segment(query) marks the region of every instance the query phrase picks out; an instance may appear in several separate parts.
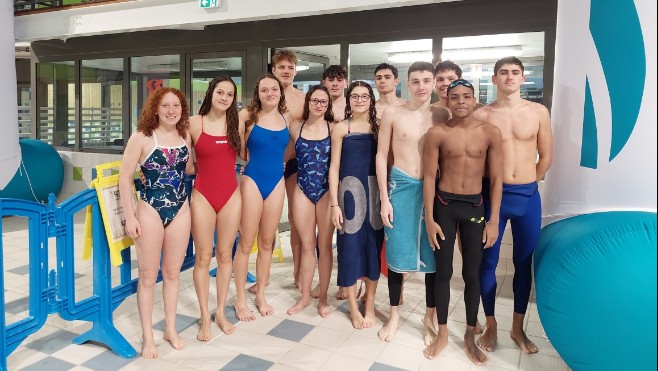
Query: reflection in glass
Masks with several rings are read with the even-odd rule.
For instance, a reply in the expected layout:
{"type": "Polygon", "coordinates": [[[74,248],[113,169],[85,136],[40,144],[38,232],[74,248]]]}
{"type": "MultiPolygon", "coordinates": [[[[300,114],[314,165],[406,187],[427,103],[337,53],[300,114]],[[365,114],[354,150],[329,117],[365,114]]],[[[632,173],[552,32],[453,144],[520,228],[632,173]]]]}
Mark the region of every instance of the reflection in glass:
{"type": "Polygon", "coordinates": [[[160,87],[170,87],[180,89],[180,60],[179,55],[163,55],[157,56],[135,57],[131,58],[130,90],[131,96],[131,133],[136,131],[140,112],[150,93],[160,87]]]}
{"type": "Polygon", "coordinates": [[[123,61],[121,57],[116,59],[83,60],[81,74],[82,78],[81,95],[81,148],[112,149],[120,149],[124,147],[123,134],[122,105],[123,61]]]}
{"type": "Polygon", "coordinates": [[[39,63],[36,68],[37,74],[38,129],[37,138],[50,144],[55,147],[74,147],[76,136],[75,105],[74,62],[70,61],[50,63],[39,63]]]}
{"type": "Polygon", "coordinates": [[[191,115],[197,115],[205,95],[209,84],[211,80],[218,76],[223,75],[229,76],[235,83],[237,87],[237,91],[234,96],[237,101],[238,111],[242,108],[243,104],[242,100],[243,96],[242,57],[221,57],[217,58],[210,58],[196,59],[192,60],[192,94],[190,98],[191,104],[191,115]]]}

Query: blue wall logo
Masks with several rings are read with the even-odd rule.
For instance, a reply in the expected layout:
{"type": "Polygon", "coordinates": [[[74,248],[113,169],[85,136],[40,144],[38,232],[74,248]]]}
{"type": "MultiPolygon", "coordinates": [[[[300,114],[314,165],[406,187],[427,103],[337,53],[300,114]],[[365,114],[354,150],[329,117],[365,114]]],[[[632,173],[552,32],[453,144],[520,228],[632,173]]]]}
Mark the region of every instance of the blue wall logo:
{"type": "MultiPolygon", "coordinates": [[[[631,135],[637,122],[642,101],[646,75],[646,60],[644,42],[638,14],[633,0],[591,0],[589,28],[601,62],[610,97],[612,126],[612,136],[609,161],[613,160],[623,149],[631,135]]],[[[596,120],[588,76],[586,80],[581,158],[580,166],[597,169],[598,145],[596,120]]]]}

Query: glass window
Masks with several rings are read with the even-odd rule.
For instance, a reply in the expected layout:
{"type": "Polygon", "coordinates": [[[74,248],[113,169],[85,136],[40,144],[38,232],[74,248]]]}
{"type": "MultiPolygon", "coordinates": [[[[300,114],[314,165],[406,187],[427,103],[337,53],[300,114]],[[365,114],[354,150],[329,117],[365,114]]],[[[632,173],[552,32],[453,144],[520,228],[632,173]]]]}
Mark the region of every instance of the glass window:
{"type": "Polygon", "coordinates": [[[472,82],[475,88],[475,92],[481,104],[490,104],[496,97],[496,89],[492,82],[493,69],[496,61],[504,57],[515,56],[523,62],[526,80],[521,89],[521,97],[539,103],[543,103],[544,32],[530,32],[523,33],[473,36],[444,38],[442,60],[451,60],[459,65],[463,72],[462,77],[472,82]]]}
{"type": "Polygon", "coordinates": [[[431,63],[433,59],[432,52],[432,39],[419,39],[417,40],[411,40],[395,41],[371,43],[351,44],[349,48],[350,54],[349,76],[351,81],[362,80],[368,82],[372,87],[376,98],[379,99],[379,94],[376,89],[374,81],[374,69],[381,63],[389,63],[397,68],[400,81],[396,89],[396,95],[401,98],[408,99],[408,93],[406,85],[408,68],[414,61],[426,61],[431,63]]]}
{"type": "Polygon", "coordinates": [[[122,104],[123,58],[88,60],[82,60],[81,109],[81,148],[109,149],[123,149],[123,136],[122,104]]]}
{"type": "Polygon", "coordinates": [[[75,103],[75,83],[74,74],[75,66],[73,61],[37,64],[37,98],[39,114],[38,119],[39,132],[37,134],[37,138],[50,144],[55,147],[74,147],[76,136],[75,103]]]}
{"type": "Polygon", "coordinates": [[[135,57],[131,58],[131,72],[130,76],[131,94],[131,133],[136,131],[140,112],[148,97],[149,93],[160,87],[170,87],[180,89],[180,59],[179,55],[163,55],[161,56],[155,56],[135,57]]]}
{"type": "Polygon", "coordinates": [[[235,83],[237,87],[235,98],[237,100],[238,112],[243,108],[243,74],[242,57],[219,57],[215,58],[203,58],[193,59],[191,64],[192,68],[192,95],[190,99],[191,103],[191,115],[197,115],[211,80],[218,76],[225,75],[230,77],[235,83]]]}
{"type": "Polygon", "coordinates": [[[32,132],[31,123],[30,104],[31,100],[30,95],[30,86],[18,84],[17,88],[18,108],[19,138],[30,138],[32,132]]]}

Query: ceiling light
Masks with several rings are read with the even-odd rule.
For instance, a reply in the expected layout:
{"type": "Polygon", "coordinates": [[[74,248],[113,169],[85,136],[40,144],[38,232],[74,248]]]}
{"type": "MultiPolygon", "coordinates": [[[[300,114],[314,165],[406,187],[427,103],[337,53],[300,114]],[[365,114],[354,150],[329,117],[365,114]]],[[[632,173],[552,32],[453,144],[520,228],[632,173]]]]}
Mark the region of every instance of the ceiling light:
{"type": "Polygon", "coordinates": [[[409,63],[417,61],[424,61],[431,62],[433,58],[432,52],[428,51],[414,51],[412,52],[406,52],[392,53],[388,54],[389,61],[397,63],[409,63]]]}
{"type": "Polygon", "coordinates": [[[307,65],[297,65],[296,67],[296,71],[304,71],[309,69],[311,67],[307,65]]]}
{"type": "Polygon", "coordinates": [[[493,47],[477,48],[455,49],[448,49],[444,50],[441,56],[441,60],[476,60],[485,59],[496,60],[504,57],[513,56],[517,57],[523,55],[523,50],[521,46],[508,46],[506,47],[493,47]]]}

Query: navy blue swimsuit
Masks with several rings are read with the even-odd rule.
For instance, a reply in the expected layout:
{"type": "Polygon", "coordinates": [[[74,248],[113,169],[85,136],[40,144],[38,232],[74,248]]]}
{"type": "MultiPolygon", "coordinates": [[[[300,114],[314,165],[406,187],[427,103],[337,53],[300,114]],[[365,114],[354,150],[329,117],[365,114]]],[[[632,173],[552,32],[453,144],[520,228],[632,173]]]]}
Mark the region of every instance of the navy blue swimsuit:
{"type": "Polygon", "coordinates": [[[328,134],[326,138],[319,140],[309,140],[302,137],[304,122],[301,127],[299,136],[295,144],[296,157],[298,164],[298,171],[297,184],[305,195],[315,204],[316,204],[329,189],[328,180],[328,174],[331,151],[331,141],[329,123],[326,123],[328,134]]]}

